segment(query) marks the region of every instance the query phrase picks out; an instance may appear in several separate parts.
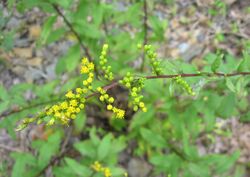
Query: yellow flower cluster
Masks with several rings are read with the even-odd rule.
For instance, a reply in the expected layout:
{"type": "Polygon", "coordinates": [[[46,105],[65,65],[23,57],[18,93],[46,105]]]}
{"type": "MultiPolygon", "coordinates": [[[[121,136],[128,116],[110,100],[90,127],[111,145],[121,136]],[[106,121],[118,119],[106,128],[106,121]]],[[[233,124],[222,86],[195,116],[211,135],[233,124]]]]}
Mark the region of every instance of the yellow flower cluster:
{"type": "Polygon", "coordinates": [[[57,121],[61,122],[63,124],[68,124],[68,123],[71,119],[75,119],[77,114],[85,107],[85,96],[92,87],[92,84],[94,76],[94,65],[91,61],[90,63],[87,58],[82,58],[81,74],[85,74],[88,76],[87,77],[83,82],[84,87],[82,88],[76,88],[74,92],[71,90],[69,91],[65,94],[66,100],[57,104],[54,105],[47,109],[46,110],[46,115],[51,117],[51,118],[47,124],[48,125],[52,125],[57,121]]]}
{"type": "Polygon", "coordinates": [[[108,167],[104,167],[97,161],[96,161],[90,166],[97,172],[102,172],[105,177],[111,177],[112,175],[110,169],[108,167]]]}
{"type": "Polygon", "coordinates": [[[153,50],[151,45],[145,45],[144,48],[144,50],[150,61],[151,67],[152,65],[153,72],[154,74],[159,75],[162,73],[162,68],[160,68],[160,62],[156,59],[157,57],[157,53],[153,50]]]}
{"type": "Polygon", "coordinates": [[[121,80],[118,82],[123,85],[130,90],[130,94],[132,98],[131,104],[133,105],[133,110],[136,111],[140,108],[143,112],[147,112],[147,108],[145,106],[144,102],[141,101],[141,100],[143,97],[144,96],[140,94],[144,85],[145,78],[135,79],[134,78],[131,74],[132,73],[128,72],[125,77],[121,80]]]}
{"type": "Polygon", "coordinates": [[[191,95],[195,95],[195,91],[194,93],[191,87],[185,80],[181,78],[180,74],[179,76],[178,76],[172,79],[176,82],[176,83],[180,85],[183,89],[187,91],[187,93],[191,95]]]}
{"type": "Polygon", "coordinates": [[[114,101],[114,98],[108,95],[106,91],[103,88],[99,87],[98,86],[97,90],[100,94],[100,98],[99,96],[100,101],[106,103],[107,105],[107,110],[112,111],[115,115],[116,118],[120,118],[120,119],[124,118],[125,112],[124,110],[118,108],[113,105],[114,101]]]}
{"type": "Polygon", "coordinates": [[[107,64],[107,54],[108,44],[104,44],[102,50],[100,58],[100,62],[99,63],[104,74],[104,78],[111,81],[112,79],[113,81],[113,73],[111,71],[111,67],[110,65],[106,66],[107,64]]]}
{"type": "Polygon", "coordinates": [[[91,90],[92,88],[92,84],[94,76],[94,67],[95,67],[93,63],[88,61],[87,57],[82,59],[81,74],[87,74],[88,78],[83,81],[83,85],[87,88],[91,90]]]}
{"type": "Polygon", "coordinates": [[[46,115],[52,117],[48,123],[46,124],[49,125],[53,125],[57,119],[59,121],[63,124],[67,124],[68,123],[70,119],[74,119],[76,118],[76,114],[80,112],[85,106],[85,100],[84,95],[87,91],[86,89],[78,88],[74,91],[76,92],[74,94],[73,91],[68,91],[65,96],[68,98],[64,101],[54,105],[48,109],[46,111],[46,115]]]}

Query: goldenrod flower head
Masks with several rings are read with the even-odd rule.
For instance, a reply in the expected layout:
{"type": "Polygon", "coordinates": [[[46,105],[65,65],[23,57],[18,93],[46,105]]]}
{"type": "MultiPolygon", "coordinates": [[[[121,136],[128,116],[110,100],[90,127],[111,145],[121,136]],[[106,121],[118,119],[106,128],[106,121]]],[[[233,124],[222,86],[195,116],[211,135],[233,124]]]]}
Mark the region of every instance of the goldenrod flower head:
{"type": "Polygon", "coordinates": [[[113,106],[109,104],[108,106],[107,104],[107,110],[112,110],[113,106]]]}
{"type": "Polygon", "coordinates": [[[82,109],[85,107],[84,104],[80,104],[79,106],[81,110],[82,109]]]}
{"type": "Polygon", "coordinates": [[[60,104],[61,109],[67,109],[68,105],[69,104],[65,101],[60,104]]]}
{"type": "Polygon", "coordinates": [[[114,98],[112,97],[111,96],[108,100],[109,103],[113,103],[114,102],[114,98]]]}
{"type": "Polygon", "coordinates": [[[55,119],[53,117],[52,120],[51,118],[47,124],[49,126],[53,125],[55,123],[55,119]]]}
{"type": "Polygon", "coordinates": [[[89,72],[89,68],[86,66],[82,66],[81,68],[81,72],[80,70],[81,74],[85,74],[89,72]]]}
{"type": "Polygon", "coordinates": [[[98,172],[101,171],[102,167],[102,165],[97,161],[95,161],[94,164],[91,165],[91,166],[94,170],[98,172]]]}
{"type": "Polygon", "coordinates": [[[91,70],[94,70],[94,64],[92,62],[88,64],[88,68],[91,70]]]}
{"type": "Polygon", "coordinates": [[[73,99],[75,100],[70,100],[70,106],[76,107],[78,103],[77,100],[73,99]]]}
{"type": "Polygon", "coordinates": [[[80,94],[82,93],[82,88],[76,88],[76,92],[80,94]]]}
{"type": "Polygon", "coordinates": [[[124,118],[125,112],[124,110],[114,107],[113,110],[113,111],[115,114],[116,118],[120,118],[120,119],[124,118]]]}
{"type": "Polygon", "coordinates": [[[87,58],[85,56],[82,60],[82,64],[85,65],[89,62],[87,58]]]}
{"type": "Polygon", "coordinates": [[[111,177],[112,175],[110,169],[106,167],[104,167],[97,161],[96,161],[91,165],[91,169],[92,167],[94,171],[98,172],[102,172],[105,177],[111,177]]]}
{"type": "Polygon", "coordinates": [[[65,96],[68,98],[74,98],[75,95],[74,95],[72,91],[68,91],[65,96]]]}
{"type": "Polygon", "coordinates": [[[105,168],[104,171],[104,176],[107,177],[111,177],[112,173],[111,175],[111,172],[109,168],[105,168]]]}
{"type": "Polygon", "coordinates": [[[113,80],[113,73],[111,71],[111,66],[109,65],[107,65],[107,54],[108,44],[104,44],[101,52],[100,61],[99,60],[100,67],[104,75],[104,78],[108,80],[113,80]]]}

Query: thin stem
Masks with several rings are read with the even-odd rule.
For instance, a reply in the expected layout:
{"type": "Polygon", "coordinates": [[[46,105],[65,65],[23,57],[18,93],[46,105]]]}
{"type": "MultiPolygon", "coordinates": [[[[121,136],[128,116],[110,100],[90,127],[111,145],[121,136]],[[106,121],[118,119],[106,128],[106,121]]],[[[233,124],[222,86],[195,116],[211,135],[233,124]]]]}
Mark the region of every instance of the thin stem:
{"type": "Polygon", "coordinates": [[[50,104],[56,102],[63,100],[64,99],[59,98],[59,99],[52,100],[38,103],[26,106],[22,108],[16,109],[10,110],[12,111],[2,113],[0,116],[0,118],[9,116],[10,115],[17,113],[22,112],[29,109],[41,106],[50,104]]]}
{"type": "MultiPolygon", "coordinates": [[[[84,44],[82,41],[81,37],[80,36],[76,30],[75,30],[73,26],[61,11],[57,5],[53,3],[52,5],[54,9],[55,9],[59,16],[61,16],[66,24],[69,28],[71,32],[75,35],[82,49],[84,50],[85,54],[89,60],[89,61],[94,62],[93,58],[92,58],[88,49],[84,44]]],[[[95,72],[98,77],[98,74],[99,76],[98,71],[95,66],[95,72]]]]}
{"type": "MultiPolygon", "coordinates": [[[[144,0],[143,3],[143,8],[144,16],[143,21],[144,37],[143,45],[146,45],[148,42],[148,24],[147,26],[148,17],[147,2],[148,1],[144,0]]],[[[143,72],[145,63],[145,52],[143,52],[142,58],[141,69],[140,67],[141,72],[143,72]]]]}
{"type": "MultiPolygon", "coordinates": [[[[203,77],[201,76],[210,77],[228,77],[241,76],[245,76],[250,75],[250,72],[237,72],[235,73],[231,73],[227,74],[223,73],[198,73],[184,74],[186,73],[180,74],[165,75],[151,76],[146,76],[143,78],[150,79],[164,79],[173,78],[179,76],[184,77],[182,78],[191,77],[203,77]]],[[[0,117],[5,117],[15,113],[21,112],[30,108],[38,107],[39,106],[49,104],[57,101],[61,101],[63,99],[59,99],[55,100],[39,103],[25,107],[21,109],[15,110],[9,111],[11,112],[1,114],[0,117]]],[[[120,84],[118,83],[120,82],[116,81],[112,83],[104,86],[102,88],[106,90],[106,91],[116,87],[120,84]]],[[[95,96],[99,94],[98,92],[95,92],[91,94],[86,96],[85,98],[88,99],[95,96]]]]}

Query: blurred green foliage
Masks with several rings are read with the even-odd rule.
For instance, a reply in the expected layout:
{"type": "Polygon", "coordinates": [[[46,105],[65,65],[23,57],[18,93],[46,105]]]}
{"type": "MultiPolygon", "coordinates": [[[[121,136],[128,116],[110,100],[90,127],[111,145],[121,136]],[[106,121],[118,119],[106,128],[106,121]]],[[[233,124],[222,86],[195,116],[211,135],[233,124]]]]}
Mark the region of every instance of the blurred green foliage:
{"type": "MultiPolygon", "coordinates": [[[[86,123],[88,118],[87,112],[81,112],[72,124],[74,136],[81,136],[80,141],[72,142],[71,148],[77,155],[62,152],[61,145],[68,136],[64,133],[70,128],[60,127],[49,127],[46,131],[50,132],[45,140],[33,140],[32,145],[33,153],[25,152],[21,153],[17,152],[10,154],[15,162],[10,176],[14,177],[24,176],[28,177],[43,176],[43,171],[46,166],[51,165],[53,175],[57,177],[74,177],[103,176],[90,168],[94,161],[98,161],[110,168],[114,177],[123,176],[126,171],[119,162],[120,154],[129,148],[131,152],[130,156],[142,158],[153,166],[151,176],[159,175],[175,177],[206,177],[217,176],[234,177],[241,176],[242,167],[235,162],[240,154],[239,150],[231,154],[212,154],[200,155],[196,142],[201,134],[213,135],[216,128],[216,117],[225,119],[237,117],[246,122],[250,121],[249,103],[248,99],[250,78],[239,76],[221,78],[216,77],[204,78],[197,77],[185,79],[193,88],[196,93],[194,97],[190,96],[171,80],[147,80],[145,84],[144,97],[145,102],[148,107],[148,112],[138,112],[123,120],[116,120],[109,118],[108,123],[108,129],[98,124],[90,126],[86,123]],[[50,163],[63,155],[58,163],[50,163]],[[131,148],[131,142],[135,142],[135,146],[131,148]]],[[[77,33],[95,61],[98,59],[103,42],[110,44],[109,62],[118,78],[128,71],[139,74],[150,74],[148,69],[142,73],[136,68],[131,68],[130,64],[141,56],[136,47],[138,43],[143,43],[144,33],[142,21],[143,15],[143,0],[123,1],[110,1],[106,3],[95,0],[62,0],[58,1],[52,0],[8,0],[10,10],[15,5],[20,14],[37,6],[47,14],[43,26],[41,35],[36,44],[45,45],[61,40],[72,40],[73,44],[68,50],[66,54],[59,59],[56,68],[58,79],[41,85],[27,84],[25,83],[14,85],[8,90],[0,85],[0,113],[7,115],[0,119],[0,128],[7,129],[9,134],[15,139],[15,129],[17,122],[27,115],[32,115],[45,106],[60,100],[62,95],[69,89],[79,86],[81,79],[76,72],[84,52],[77,38],[67,25],[55,29],[54,25],[60,16],[53,6],[58,6],[77,33]],[[65,85],[60,84],[60,75],[66,72],[72,76],[65,85]],[[31,90],[37,97],[33,100],[25,100],[24,93],[31,90]],[[19,107],[16,112],[9,113],[9,108],[19,107]],[[132,30],[133,34],[126,29],[132,30]]],[[[201,72],[219,72],[228,73],[236,71],[250,71],[250,53],[248,40],[240,60],[229,54],[209,53],[204,58],[205,64],[201,69],[194,65],[181,60],[172,61],[162,58],[162,64],[165,74],[194,73],[201,72]]],[[[168,21],[160,19],[153,13],[149,12],[149,24],[150,32],[148,41],[158,47],[164,42],[164,32],[168,26],[168,21]]],[[[13,44],[12,32],[7,33],[0,40],[1,47],[10,50],[13,44]]],[[[216,1],[215,5],[222,13],[226,13],[226,8],[222,2],[216,1]]],[[[158,1],[150,1],[149,5],[150,11],[158,1]]],[[[4,164],[0,164],[0,174],[6,171],[4,164]]],[[[173,0],[165,0],[160,3],[173,4],[173,0]]],[[[0,28],[3,28],[4,20],[0,15],[0,28]]],[[[91,104],[101,106],[98,102],[91,100],[91,104]]],[[[99,110],[102,114],[104,110],[100,106],[99,110]]],[[[0,37],[5,33],[1,30],[0,37]]],[[[104,85],[105,81],[98,81],[104,85]]],[[[215,11],[209,10],[213,15],[215,11]]]]}

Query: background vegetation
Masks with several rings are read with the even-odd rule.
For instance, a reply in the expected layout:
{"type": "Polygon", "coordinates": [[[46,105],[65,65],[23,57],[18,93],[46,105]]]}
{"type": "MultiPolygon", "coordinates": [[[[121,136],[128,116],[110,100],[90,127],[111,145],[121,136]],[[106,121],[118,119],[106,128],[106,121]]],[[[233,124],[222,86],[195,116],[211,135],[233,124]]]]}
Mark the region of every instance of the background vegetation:
{"type": "MultiPolygon", "coordinates": [[[[8,0],[2,2],[0,13],[0,60],[1,64],[0,109],[0,150],[0,176],[25,177],[51,176],[62,177],[110,176],[106,173],[96,171],[93,165],[97,160],[103,167],[110,169],[113,177],[126,176],[137,177],[141,176],[202,177],[221,176],[241,177],[249,175],[249,148],[248,139],[240,141],[246,132],[250,132],[248,123],[250,119],[249,95],[250,47],[249,32],[241,26],[249,26],[249,4],[243,6],[241,1],[209,1],[139,0],[122,1],[72,0],[8,0]],[[138,44],[152,44],[161,59],[160,64],[165,75],[186,74],[201,74],[201,77],[182,77],[192,88],[196,95],[191,95],[172,79],[146,79],[143,93],[148,112],[134,111],[128,105],[128,90],[121,86],[114,87],[108,91],[116,100],[117,105],[126,110],[125,119],[116,119],[105,108],[95,97],[89,99],[85,111],[81,111],[69,126],[56,125],[49,127],[45,125],[31,125],[21,132],[15,132],[18,123],[25,118],[34,115],[45,107],[60,101],[67,91],[82,85],[82,79],[79,71],[81,58],[85,56],[97,64],[104,43],[109,44],[108,63],[112,68],[116,80],[130,72],[137,76],[152,76],[150,63],[144,52],[136,48],[138,44]],[[7,70],[12,70],[16,55],[30,59],[20,64],[39,68],[43,65],[44,76],[29,79],[38,73],[13,70],[11,78],[8,78],[7,70]],[[38,59],[34,60],[32,52],[24,51],[20,39],[24,40],[31,35],[26,45],[33,45],[36,51],[46,49],[43,64],[38,64],[38,59]],[[29,22],[12,25],[15,14],[20,18],[24,13],[26,18],[36,17],[29,22]],[[229,22],[234,9],[239,7],[242,16],[229,22]],[[53,66],[53,76],[49,75],[49,66],[53,66]],[[47,55],[53,49],[56,58],[47,55]],[[17,83],[8,81],[26,77],[17,83]],[[176,45],[179,38],[182,42],[176,45]],[[59,48],[62,44],[67,46],[59,48]],[[34,20],[37,24],[33,27],[34,20]]],[[[95,84],[104,86],[111,83],[100,77],[95,84]]]]}

